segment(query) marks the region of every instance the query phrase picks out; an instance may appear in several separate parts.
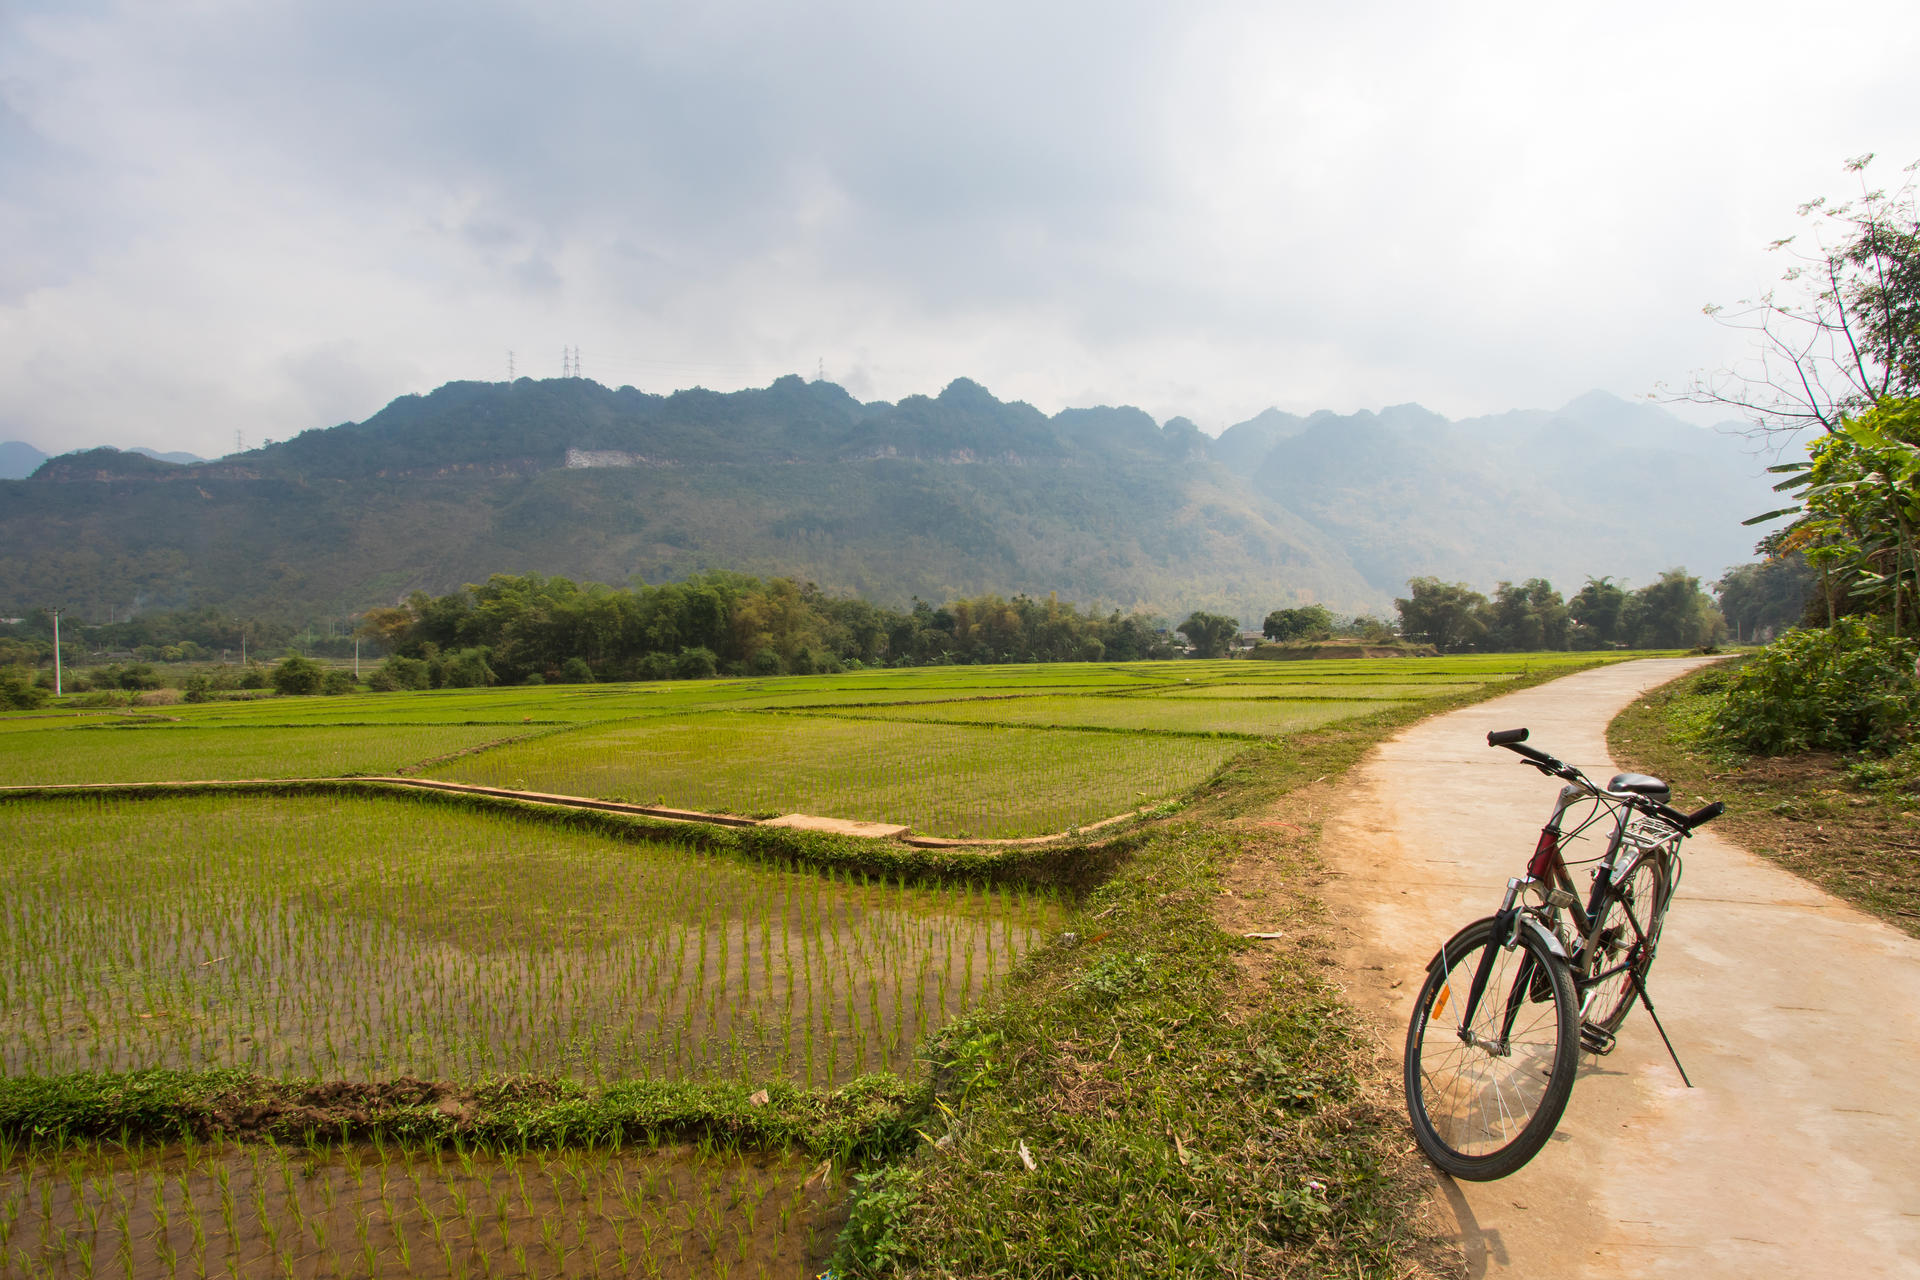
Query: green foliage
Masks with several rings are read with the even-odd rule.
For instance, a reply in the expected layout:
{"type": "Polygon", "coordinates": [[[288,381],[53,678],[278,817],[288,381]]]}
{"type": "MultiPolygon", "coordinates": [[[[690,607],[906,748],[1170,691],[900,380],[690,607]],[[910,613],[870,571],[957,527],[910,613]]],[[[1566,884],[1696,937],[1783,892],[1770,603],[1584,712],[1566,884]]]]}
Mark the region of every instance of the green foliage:
{"type": "Polygon", "coordinates": [[[1394,601],[1401,618],[1400,634],[1410,642],[1432,644],[1444,654],[1477,648],[1488,632],[1484,615],[1489,601],[1464,583],[1443,583],[1432,577],[1417,577],[1409,581],[1410,596],[1394,601]]]}
{"type": "Polygon", "coordinates": [[[1496,651],[1521,652],[1568,649],[1571,618],[1559,592],[1544,579],[1533,578],[1518,587],[1507,581],[1500,582],[1489,608],[1487,646],[1496,651]]]}
{"type": "Polygon", "coordinates": [[[1920,712],[1920,685],[1916,684],[1914,665],[1916,644],[1879,635],[1861,619],[1841,618],[1831,628],[1793,630],[1772,643],[1727,679],[1722,702],[1708,729],[1710,741],[1723,748],[1759,755],[1779,755],[1814,749],[1891,751],[1910,739],[1920,712]]]}
{"type": "Polygon", "coordinates": [[[679,679],[697,679],[712,678],[716,673],[717,665],[715,653],[703,646],[682,649],[674,663],[673,674],[679,679]]]}
{"type": "Polygon", "coordinates": [[[1678,567],[1665,572],[1657,581],[1634,591],[1626,600],[1620,618],[1620,632],[1633,648],[1696,648],[1712,646],[1725,637],[1726,625],[1709,597],[1701,589],[1699,580],[1678,567]]]}
{"type": "Polygon", "coordinates": [[[1801,622],[1815,590],[1815,574],[1804,554],[1796,550],[1773,555],[1762,561],[1730,568],[1714,586],[1718,605],[1737,643],[1764,638],[1801,622]]]}
{"type": "Polygon", "coordinates": [[[161,688],[164,682],[152,666],[144,663],[137,663],[118,671],[114,678],[119,688],[135,691],[143,691],[161,688]]]}
{"type": "Polygon", "coordinates": [[[1268,614],[1263,625],[1263,634],[1267,639],[1281,643],[1304,640],[1323,640],[1333,637],[1335,625],[1334,615],[1324,606],[1316,604],[1290,609],[1277,610],[1268,614]]]}
{"type": "Polygon", "coordinates": [[[325,671],[319,692],[335,696],[349,694],[356,691],[355,681],[348,672],[338,669],[325,671]]]}
{"type": "Polygon", "coordinates": [[[33,682],[30,673],[19,669],[0,670],[0,709],[32,710],[45,706],[51,698],[51,693],[33,682]]]}
{"type": "Polygon", "coordinates": [[[1627,599],[1625,590],[1612,582],[1611,577],[1589,578],[1581,590],[1568,604],[1569,617],[1576,626],[1570,634],[1570,642],[1575,649],[1592,649],[1611,646],[1622,640],[1620,623],[1627,599]]]}
{"type": "Polygon", "coordinates": [[[423,660],[395,655],[387,659],[369,677],[367,682],[370,689],[379,692],[391,692],[405,690],[421,690],[430,687],[430,675],[429,664],[423,660]]]}
{"type": "Polygon", "coordinates": [[[319,664],[308,658],[295,654],[287,657],[273,669],[271,679],[274,690],[283,695],[309,695],[321,693],[326,671],[319,664]]]}
{"type": "Polygon", "coordinates": [[[1195,657],[1203,659],[1217,658],[1225,654],[1238,635],[1239,625],[1237,620],[1221,615],[1196,610],[1175,629],[1187,637],[1193,648],[1195,657]]]}
{"type": "Polygon", "coordinates": [[[489,662],[490,652],[484,645],[459,650],[446,657],[441,668],[441,678],[435,687],[462,688],[484,688],[500,682],[489,662]]]}

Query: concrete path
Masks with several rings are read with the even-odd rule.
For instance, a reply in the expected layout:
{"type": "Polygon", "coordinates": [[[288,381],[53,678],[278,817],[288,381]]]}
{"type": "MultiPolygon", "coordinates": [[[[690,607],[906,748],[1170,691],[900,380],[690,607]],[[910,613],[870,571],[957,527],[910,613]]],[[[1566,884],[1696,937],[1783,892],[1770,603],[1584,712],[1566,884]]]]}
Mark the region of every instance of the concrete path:
{"type": "MultiPolygon", "coordinates": [[[[1438,1211],[1467,1254],[1468,1274],[1534,1277],[1920,1277],[1920,944],[1715,836],[1710,826],[1684,844],[1685,871],[1648,986],[1696,1088],[1684,1088],[1643,1009],[1630,1015],[1613,1055],[1585,1063],[1555,1138],[1523,1171],[1497,1183],[1462,1183],[1436,1173],[1438,1211]]],[[[1484,742],[1487,730],[1529,726],[1532,744],[1603,779],[1613,771],[1603,736],[1608,720],[1640,693],[1698,665],[1696,660],[1648,660],[1591,671],[1420,723],[1383,745],[1355,770],[1323,832],[1332,879],[1325,893],[1343,934],[1348,991],[1399,1047],[1427,959],[1459,925],[1494,911],[1508,877],[1521,873],[1558,785],[1484,742]]],[[[1698,808],[1702,798],[1680,793],[1675,807],[1698,808]]]]}

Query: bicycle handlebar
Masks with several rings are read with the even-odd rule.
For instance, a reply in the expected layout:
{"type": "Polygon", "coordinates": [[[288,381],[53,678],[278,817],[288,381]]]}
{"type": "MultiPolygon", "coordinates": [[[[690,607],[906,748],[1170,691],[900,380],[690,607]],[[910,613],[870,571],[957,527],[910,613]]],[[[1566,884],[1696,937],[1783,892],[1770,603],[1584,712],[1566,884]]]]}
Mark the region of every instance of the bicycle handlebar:
{"type": "MultiPolygon", "coordinates": [[[[1577,783],[1597,795],[1614,795],[1596,786],[1577,768],[1534,748],[1524,745],[1529,732],[1525,727],[1509,730],[1488,732],[1487,739],[1489,746],[1503,747],[1520,755],[1543,772],[1577,783]]],[[[1685,814],[1667,805],[1643,796],[1630,796],[1626,803],[1643,805],[1662,820],[1687,833],[1721,815],[1726,808],[1723,802],[1714,802],[1691,814],[1685,814]]]]}

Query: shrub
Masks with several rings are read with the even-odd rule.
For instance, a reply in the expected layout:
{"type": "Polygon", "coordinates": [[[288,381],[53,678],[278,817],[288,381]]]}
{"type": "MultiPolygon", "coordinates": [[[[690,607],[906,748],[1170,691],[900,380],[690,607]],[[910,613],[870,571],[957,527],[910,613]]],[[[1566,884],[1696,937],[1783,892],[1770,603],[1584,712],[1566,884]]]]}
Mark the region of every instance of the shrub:
{"type": "Polygon", "coordinates": [[[381,692],[424,689],[429,687],[429,671],[427,661],[397,656],[391,656],[369,676],[367,683],[370,689],[381,692]]]}
{"type": "Polygon", "coordinates": [[[196,672],[186,677],[182,686],[184,700],[190,703],[200,703],[210,700],[212,685],[212,680],[206,673],[196,672]]]}
{"type": "Polygon", "coordinates": [[[238,688],[248,690],[264,689],[268,687],[268,679],[267,674],[260,666],[250,663],[247,669],[240,677],[237,683],[238,688]]]}
{"type": "Polygon", "coordinates": [[[486,687],[498,682],[498,677],[488,663],[489,651],[484,646],[460,650],[444,660],[444,687],[461,688],[486,687]]]}
{"type": "Polygon", "coordinates": [[[118,683],[120,688],[133,691],[159,689],[164,682],[152,666],[145,663],[136,663],[118,674],[118,683]]]}
{"type": "Polygon", "coordinates": [[[308,695],[320,693],[325,673],[318,663],[299,655],[290,655],[272,670],[271,680],[273,687],[282,695],[308,695]]]}
{"type": "Polygon", "coordinates": [[[10,672],[0,676],[0,709],[32,710],[45,706],[51,697],[50,691],[37,686],[23,673],[10,672]]]}
{"type": "Polygon", "coordinates": [[[322,680],[320,692],[327,695],[341,695],[353,693],[356,688],[355,681],[346,671],[335,669],[326,671],[322,680]]]}
{"type": "Polygon", "coordinates": [[[1709,736],[1718,745],[1757,755],[1778,755],[1813,749],[1892,751],[1907,739],[1920,709],[1920,687],[1914,675],[1915,642],[1881,637],[1859,618],[1843,618],[1827,629],[1794,629],[1762,650],[1726,680],[1723,704],[1712,720],[1709,736]]]}
{"type": "Polygon", "coordinates": [[[712,678],[717,672],[717,656],[709,649],[703,646],[683,648],[674,663],[673,674],[680,679],[712,678]]]}
{"type": "Polygon", "coordinates": [[[568,658],[560,669],[560,678],[564,683],[594,683],[593,672],[585,660],[576,656],[568,658]]]}

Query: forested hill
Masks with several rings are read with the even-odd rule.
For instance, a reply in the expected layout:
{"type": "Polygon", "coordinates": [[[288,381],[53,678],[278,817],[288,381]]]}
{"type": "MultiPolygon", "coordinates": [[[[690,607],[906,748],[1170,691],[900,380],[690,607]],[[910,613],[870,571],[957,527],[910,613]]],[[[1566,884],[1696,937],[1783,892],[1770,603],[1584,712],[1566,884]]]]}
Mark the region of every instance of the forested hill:
{"type": "Polygon", "coordinates": [[[210,462],[184,465],[103,449],[49,459],[28,479],[0,483],[0,614],[54,602],[102,620],[140,608],[212,604],[260,615],[348,612],[423,589],[436,593],[506,570],[612,582],[672,580],[709,567],[796,578],[891,605],[992,592],[1056,593],[1087,606],[1181,615],[1195,607],[1255,619],[1277,606],[1316,600],[1342,611],[1381,611],[1413,572],[1474,581],[1547,573],[1575,586],[1586,572],[1649,578],[1677,562],[1706,573],[1743,558],[1751,534],[1737,523],[1772,497],[1732,442],[1610,398],[1551,414],[1451,423],[1413,407],[1350,417],[1265,415],[1211,440],[1181,418],[1161,426],[1134,408],[1069,410],[1050,417],[961,378],[937,396],[863,405],[836,385],[787,377],[762,390],[654,395],[579,379],[449,384],[428,395],[402,397],[373,417],[210,462]],[[1634,414],[1651,414],[1631,452],[1609,448],[1605,436],[1634,414]]]}

